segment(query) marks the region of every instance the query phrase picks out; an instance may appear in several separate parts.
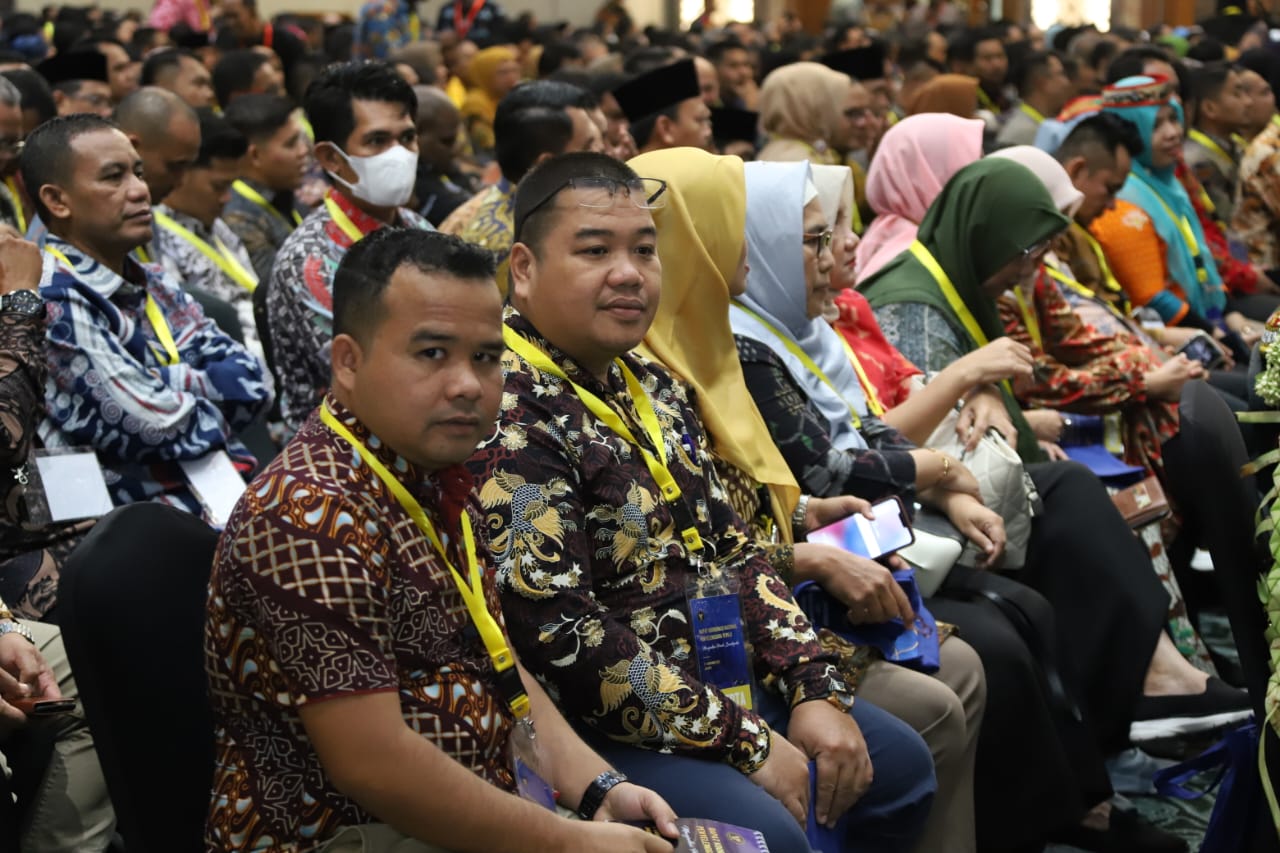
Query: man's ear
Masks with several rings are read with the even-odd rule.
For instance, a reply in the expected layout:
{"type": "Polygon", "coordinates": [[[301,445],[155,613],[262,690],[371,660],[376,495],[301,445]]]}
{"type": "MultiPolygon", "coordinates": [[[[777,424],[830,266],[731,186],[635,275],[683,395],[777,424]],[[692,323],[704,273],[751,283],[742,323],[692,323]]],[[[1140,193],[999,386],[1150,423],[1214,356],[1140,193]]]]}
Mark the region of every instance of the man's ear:
{"type": "Polygon", "coordinates": [[[48,211],[52,219],[57,220],[68,219],[72,213],[66,193],[61,187],[53,184],[44,184],[39,187],[37,196],[48,211]]]}
{"type": "Polygon", "coordinates": [[[324,170],[340,178],[350,184],[356,183],[358,179],[346,159],[337,147],[332,142],[320,142],[315,145],[314,155],[317,161],[324,170]]]}
{"type": "Polygon", "coordinates": [[[360,343],[350,334],[339,334],[333,338],[331,346],[331,385],[348,393],[354,389],[358,372],[364,357],[360,343]]]}
{"type": "Polygon", "coordinates": [[[1068,175],[1074,186],[1080,178],[1084,177],[1087,172],[1087,159],[1083,156],[1075,156],[1062,164],[1064,170],[1068,175]]]}
{"type": "Polygon", "coordinates": [[[653,134],[656,138],[660,140],[665,147],[673,147],[675,140],[673,130],[675,123],[669,116],[662,114],[657,119],[654,127],[653,134]]]}
{"type": "Polygon", "coordinates": [[[62,111],[67,99],[67,96],[65,92],[55,89],[52,93],[56,109],[57,115],[63,115],[62,111]]]}
{"type": "Polygon", "coordinates": [[[514,301],[518,300],[523,302],[528,299],[530,282],[536,274],[537,259],[531,247],[524,243],[518,242],[513,245],[509,255],[509,297],[514,301]]]}

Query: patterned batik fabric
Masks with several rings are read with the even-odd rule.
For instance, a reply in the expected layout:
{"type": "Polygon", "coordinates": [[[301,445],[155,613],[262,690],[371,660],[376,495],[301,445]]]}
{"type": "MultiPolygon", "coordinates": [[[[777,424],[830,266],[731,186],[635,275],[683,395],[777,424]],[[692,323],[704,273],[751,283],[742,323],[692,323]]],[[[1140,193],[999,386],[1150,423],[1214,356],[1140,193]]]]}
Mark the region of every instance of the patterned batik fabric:
{"type": "Polygon", "coordinates": [[[233,190],[220,218],[237,236],[245,248],[260,282],[268,282],[278,252],[297,224],[294,214],[301,218],[308,216],[311,210],[298,202],[292,193],[281,195],[248,179],[241,179],[264,199],[274,200],[270,210],[233,190]]]}
{"type": "Polygon", "coordinates": [[[44,311],[33,316],[12,311],[0,313],[0,494],[4,494],[0,509],[0,597],[20,618],[38,620],[55,604],[60,565],[92,526],[94,521],[38,524],[30,520],[23,481],[28,475],[37,424],[43,416],[46,376],[44,311]]]}
{"type": "Polygon", "coordinates": [[[735,342],[747,386],[774,440],[801,487],[808,494],[825,497],[853,495],[875,502],[891,495],[901,496],[909,505],[915,496],[916,465],[909,451],[915,448],[904,436],[875,417],[863,417],[861,430],[869,448],[843,449],[835,446],[831,439],[828,422],[792,377],[786,366],[768,345],[744,336],[736,335],[735,342]]]}
{"type": "MultiPolygon", "coordinates": [[[[526,667],[546,685],[565,715],[619,741],[663,752],[677,752],[726,762],[749,774],[760,767],[767,755],[771,736],[764,720],[699,679],[685,588],[700,570],[682,543],[679,524],[637,449],[590,412],[569,384],[507,353],[506,384],[497,430],[471,460],[510,631],[526,667]]],[[[762,688],[779,694],[792,704],[821,697],[845,706],[853,697],[792,596],[730,505],[707,448],[707,440],[685,387],[659,366],[630,354],[622,358],[652,399],[666,457],[685,504],[704,541],[702,570],[738,582],[747,638],[754,646],[754,670],[762,688]]],[[[508,307],[508,326],[546,352],[574,381],[606,402],[640,441],[649,442],[616,362],[603,383],[542,339],[522,315],[508,307]]]]}
{"type": "MultiPolygon", "coordinates": [[[[329,347],[332,340],[332,283],[338,264],[354,242],[332,218],[323,202],[287,239],[276,258],[266,298],[273,359],[280,387],[281,410],[286,427],[295,430],[321,400],[330,383],[329,347]]],[[[331,189],[327,194],[363,235],[387,226],[360,210],[341,192],[331,189]]],[[[430,224],[406,207],[398,210],[398,224],[404,227],[432,230],[430,224]]]]}
{"type": "Polygon", "coordinates": [[[1280,269],[1280,165],[1280,126],[1273,122],[1250,142],[1242,160],[1239,179],[1239,197],[1232,222],[1234,231],[1246,246],[1252,263],[1263,270],[1280,269]]]}
{"type": "Polygon", "coordinates": [[[498,264],[495,279],[500,291],[505,295],[508,289],[508,257],[514,241],[514,214],[515,188],[504,179],[497,184],[482,190],[453,211],[441,225],[441,232],[458,235],[463,239],[493,251],[498,264]]]}
{"type": "MultiPolygon", "coordinates": [[[[326,775],[300,721],[299,709],[313,702],[379,692],[397,694],[405,725],[485,780],[509,791],[514,787],[505,755],[512,719],[498,692],[495,673],[448,568],[394,496],[346,441],[332,432],[314,413],[276,459],[250,485],[219,540],[210,585],[204,652],[215,722],[216,760],[206,840],[208,850],[305,852],[315,850],[341,827],[375,820],[336,788],[326,775]]],[[[384,464],[422,505],[444,538],[454,565],[465,566],[457,547],[457,511],[467,502],[471,479],[460,467],[429,475],[380,442],[347,410],[329,398],[335,416],[384,464]]],[[[487,552],[479,548],[489,611],[502,623],[487,552]]]]}
{"type": "MultiPolygon", "coordinates": [[[[188,289],[196,289],[230,304],[236,312],[247,348],[261,358],[263,353],[253,314],[252,291],[230,277],[211,259],[188,240],[156,223],[154,243],[159,257],[152,260],[160,264],[170,276],[188,289]]],[[[242,242],[221,219],[215,220],[211,229],[198,220],[162,204],[156,207],[157,211],[166,214],[217,252],[220,241],[245,271],[252,274],[252,262],[242,242]]]]}
{"type": "Polygon", "coordinates": [[[198,514],[201,510],[177,463],[225,449],[244,470],[253,468],[253,458],[235,436],[271,404],[272,382],[260,360],[217,328],[192,298],[167,278],[159,266],[139,264],[127,257],[122,277],[50,233],[47,245],[63,253],[72,265],[71,269],[47,254],[40,290],[48,303],[46,415],[39,432],[46,447],[92,446],[102,463],[111,495],[117,504],[154,499],[198,514]],[[170,366],[155,329],[145,314],[148,293],[164,315],[178,351],[179,363],[170,366]]]}
{"type": "Polygon", "coordinates": [[[1147,397],[1145,374],[1159,368],[1162,358],[1128,332],[1104,333],[1082,322],[1057,285],[1042,269],[1035,282],[1031,310],[1037,322],[1041,340],[1035,342],[1014,297],[1005,293],[997,302],[1006,334],[1031,349],[1037,370],[1037,379],[1017,383],[1018,400],[1030,408],[1045,408],[1069,412],[1103,415],[1118,411],[1123,418],[1125,458],[1130,464],[1145,466],[1149,474],[1163,475],[1162,443],[1178,433],[1178,416],[1174,404],[1147,397]]]}

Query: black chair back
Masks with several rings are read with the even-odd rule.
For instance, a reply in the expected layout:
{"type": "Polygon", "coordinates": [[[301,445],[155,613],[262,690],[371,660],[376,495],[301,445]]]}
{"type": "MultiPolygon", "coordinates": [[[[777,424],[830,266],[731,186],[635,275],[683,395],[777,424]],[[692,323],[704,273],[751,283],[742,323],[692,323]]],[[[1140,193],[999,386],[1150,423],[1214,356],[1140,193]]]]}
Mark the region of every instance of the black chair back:
{"type": "Polygon", "coordinates": [[[59,590],[59,612],[64,641],[117,816],[119,832],[129,853],[176,853],[201,850],[213,774],[213,721],[208,695],[203,652],[207,588],[218,534],[192,515],[156,503],[142,503],[116,509],[101,520],[64,564],[59,590]]]}

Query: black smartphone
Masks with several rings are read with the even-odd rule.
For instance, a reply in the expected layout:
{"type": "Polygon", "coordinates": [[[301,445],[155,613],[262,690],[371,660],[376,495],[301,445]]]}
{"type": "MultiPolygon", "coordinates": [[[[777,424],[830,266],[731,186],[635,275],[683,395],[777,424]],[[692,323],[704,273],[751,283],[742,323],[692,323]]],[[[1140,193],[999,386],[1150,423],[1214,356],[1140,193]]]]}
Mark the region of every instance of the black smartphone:
{"type": "Polygon", "coordinates": [[[1200,362],[1207,369],[1217,369],[1225,363],[1225,358],[1213,338],[1204,332],[1198,332],[1181,347],[1177,352],[1192,360],[1200,362]]]}
{"type": "Polygon", "coordinates": [[[19,700],[11,703],[27,715],[35,717],[46,717],[59,715],[73,711],[76,707],[77,703],[75,699],[62,698],[54,700],[19,700]]]}

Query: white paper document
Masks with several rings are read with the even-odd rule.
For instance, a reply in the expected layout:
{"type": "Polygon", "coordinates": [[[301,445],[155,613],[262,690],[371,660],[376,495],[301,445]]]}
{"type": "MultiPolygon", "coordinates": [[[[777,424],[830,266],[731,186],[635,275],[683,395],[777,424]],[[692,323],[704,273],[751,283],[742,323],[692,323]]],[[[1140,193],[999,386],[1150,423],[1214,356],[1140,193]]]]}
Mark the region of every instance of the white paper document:
{"type": "Polygon", "coordinates": [[[218,527],[225,526],[236,503],[246,488],[246,484],[225,451],[216,451],[194,460],[182,461],[180,464],[188,481],[196,495],[208,510],[211,522],[218,527]]]}
{"type": "Polygon", "coordinates": [[[49,508],[51,520],[57,522],[100,517],[110,512],[113,506],[96,454],[91,452],[62,453],[50,455],[37,452],[34,457],[49,508]]]}

